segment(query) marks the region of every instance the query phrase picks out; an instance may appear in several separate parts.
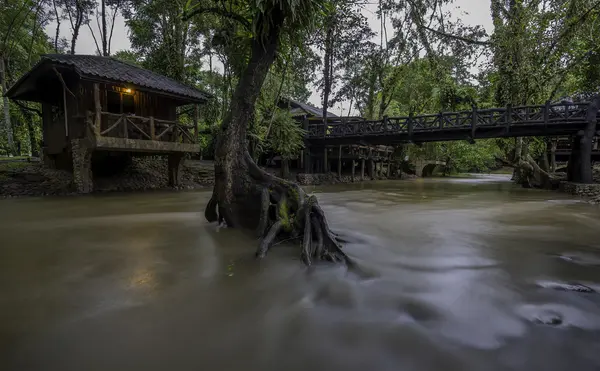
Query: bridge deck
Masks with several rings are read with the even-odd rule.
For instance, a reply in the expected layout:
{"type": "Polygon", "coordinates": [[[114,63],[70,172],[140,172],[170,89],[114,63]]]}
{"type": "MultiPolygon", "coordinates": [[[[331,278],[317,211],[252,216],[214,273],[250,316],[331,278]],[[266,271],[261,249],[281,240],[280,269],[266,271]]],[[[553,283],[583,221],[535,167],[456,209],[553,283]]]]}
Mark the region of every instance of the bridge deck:
{"type": "Polygon", "coordinates": [[[328,119],[326,125],[321,121],[317,123],[305,123],[308,132],[307,136],[310,143],[343,144],[362,142],[370,144],[383,144],[390,145],[403,142],[426,142],[525,136],[564,136],[576,134],[587,125],[590,103],[563,103],[531,106],[498,108],[457,112],[450,112],[427,115],[403,117],[390,117],[375,121],[338,118],[328,119]]]}

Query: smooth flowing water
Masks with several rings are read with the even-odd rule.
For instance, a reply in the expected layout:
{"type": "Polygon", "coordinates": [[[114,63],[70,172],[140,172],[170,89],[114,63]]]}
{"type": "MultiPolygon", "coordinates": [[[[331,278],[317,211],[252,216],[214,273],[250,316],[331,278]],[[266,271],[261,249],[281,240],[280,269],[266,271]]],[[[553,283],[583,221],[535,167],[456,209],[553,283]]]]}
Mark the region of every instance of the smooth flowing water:
{"type": "Polygon", "coordinates": [[[367,275],[348,274],[344,268],[327,265],[306,269],[299,259],[299,247],[286,243],[276,245],[262,262],[252,258],[258,242],[243,231],[219,228],[204,221],[203,212],[209,192],[132,194],[0,201],[0,369],[8,371],[43,370],[69,371],[116,370],[242,370],[415,371],[488,370],[600,370],[600,293],[600,265],[600,208],[554,193],[515,188],[504,176],[489,176],[472,179],[430,179],[314,188],[333,228],[352,241],[345,249],[367,275]]]}

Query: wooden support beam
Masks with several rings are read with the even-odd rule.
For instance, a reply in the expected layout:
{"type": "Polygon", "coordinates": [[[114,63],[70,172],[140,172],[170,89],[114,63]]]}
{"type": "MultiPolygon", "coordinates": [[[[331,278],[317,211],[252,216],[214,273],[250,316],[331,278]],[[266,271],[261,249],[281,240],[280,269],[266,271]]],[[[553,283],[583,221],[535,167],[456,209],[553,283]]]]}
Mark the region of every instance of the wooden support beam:
{"type": "Polygon", "coordinates": [[[323,171],[324,173],[328,173],[329,172],[328,159],[328,149],[325,145],[323,155],[323,171]]]}
{"type": "Polygon", "coordinates": [[[66,90],[67,90],[66,86],[63,86],[63,102],[64,116],[64,120],[65,136],[67,137],[69,136],[68,119],[67,99],[66,94],[66,90]]]}
{"type": "Polygon", "coordinates": [[[356,161],[354,160],[352,160],[351,178],[351,181],[354,182],[355,182],[355,173],[356,161]]]}
{"type": "Polygon", "coordinates": [[[471,131],[471,138],[474,139],[475,137],[477,127],[478,119],[478,114],[477,107],[478,106],[474,105],[472,107],[472,112],[471,131]]]}
{"type": "Polygon", "coordinates": [[[199,108],[198,104],[195,104],[194,107],[194,140],[193,142],[194,144],[199,142],[198,138],[198,134],[199,116],[199,108]]]}
{"type": "Polygon", "coordinates": [[[361,158],[361,181],[364,181],[365,179],[365,157],[361,158]]]}
{"type": "Polygon", "coordinates": [[[96,136],[100,136],[101,128],[101,112],[102,112],[100,100],[100,92],[99,85],[98,83],[94,83],[94,103],[95,109],[94,132],[96,136]]]}
{"type": "Polygon", "coordinates": [[[341,178],[342,166],[342,145],[339,146],[338,157],[338,177],[341,178]]]}

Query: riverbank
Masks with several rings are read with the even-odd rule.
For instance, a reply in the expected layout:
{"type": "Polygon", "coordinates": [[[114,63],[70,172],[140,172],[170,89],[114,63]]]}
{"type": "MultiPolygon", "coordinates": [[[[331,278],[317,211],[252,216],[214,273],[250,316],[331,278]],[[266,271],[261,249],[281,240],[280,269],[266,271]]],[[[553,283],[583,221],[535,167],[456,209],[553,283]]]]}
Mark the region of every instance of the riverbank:
{"type": "MultiPolygon", "coordinates": [[[[29,161],[25,159],[0,161],[0,198],[40,196],[60,196],[76,194],[72,174],[68,171],[49,169],[38,161],[29,161]]],[[[168,184],[167,163],[165,159],[159,158],[144,157],[138,158],[134,157],[129,165],[119,172],[109,176],[94,176],[94,193],[119,192],[140,192],[152,190],[173,190],[168,184]]],[[[210,161],[188,160],[183,163],[181,175],[181,184],[175,189],[190,190],[208,188],[214,186],[214,163],[210,161]]],[[[321,185],[355,183],[361,182],[360,176],[344,174],[340,177],[336,173],[320,174],[290,173],[290,180],[295,180],[301,185],[321,185]]],[[[593,204],[600,204],[600,166],[596,166],[593,171],[597,185],[574,185],[570,183],[565,183],[560,187],[560,191],[586,200],[593,204]]],[[[411,180],[417,176],[403,173],[399,176],[388,178],[384,176],[372,178],[366,177],[365,181],[394,179],[401,180],[411,180]]],[[[278,174],[278,169],[268,168],[268,172],[278,174]]]]}
{"type": "MultiPolygon", "coordinates": [[[[24,197],[33,196],[60,196],[76,194],[72,173],[65,171],[46,168],[41,162],[24,159],[15,160],[11,159],[6,161],[0,161],[0,198],[24,197]]],[[[164,158],[134,157],[129,164],[123,170],[111,175],[99,175],[94,172],[94,193],[119,192],[137,192],[153,190],[173,190],[168,184],[167,162],[164,158]]],[[[214,186],[214,163],[210,161],[191,160],[187,159],[182,166],[181,183],[176,189],[190,190],[207,188],[214,186]]],[[[343,174],[340,178],[336,173],[322,174],[306,174],[290,172],[290,180],[298,181],[302,185],[318,185],[352,183],[361,181],[357,175],[354,179],[349,175],[343,174]]],[[[279,176],[279,169],[267,168],[266,171],[279,176]]],[[[399,179],[410,179],[416,177],[408,174],[403,174],[399,179]]],[[[369,178],[364,181],[389,179],[383,175],[373,179],[369,178]]]]}
{"type": "MultiPolygon", "coordinates": [[[[0,198],[35,196],[59,196],[76,194],[72,173],[66,171],[46,168],[41,162],[14,161],[1,161],[0,166],[0,198]]],[[[109,192],[124,192],[174,189],[168,186],[167,163],[165,159],[159,158],[137,158],[133,157],[129,165],[117,174],[94,177],[94,192],[98,193],[109,192]]],[[[214,168],[212,162],[188,160],[182,167],[181,178],[181,185],[176,189],[198,189],[210,187],[214,184],[214,168]]]]}

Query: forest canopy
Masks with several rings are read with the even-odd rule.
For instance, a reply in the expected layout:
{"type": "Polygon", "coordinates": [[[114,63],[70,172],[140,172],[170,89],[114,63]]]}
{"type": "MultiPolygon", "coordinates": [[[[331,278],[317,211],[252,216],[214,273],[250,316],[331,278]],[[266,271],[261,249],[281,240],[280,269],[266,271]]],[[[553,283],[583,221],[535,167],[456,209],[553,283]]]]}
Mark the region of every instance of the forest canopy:
{"type": "MultiPolygon", "coordinates": [[[[319,94],[324,117],[335,107],[343,106],[341,115],[359,115],[368,119],[496,106],[534,104],[565,99],[581,99],[600,90],[600,0],[490,0],[489,14],[494,28],[486,30],[482,25],[465,23],[453,0],[381,0],[375,3],[346,0],[321,1],[209,0],[2,0],[0,4],[0,84],[2,94],[46,53],[76,53],[83,32],[93,35],[95,53],[128,61],[212,93],[215,98],[201,109],[201,132],[216,132],[230,110],[233,93],[249,60],[254,36],[265,32],[255,10],[276,4],[284,4],[294,11],[283,26],[279,48],[260,91],[247,133],[256,159],[263,153],[276,153],[286,158],[297,156],[302,147],[302,133],[278,104],[283,96],[306,103],[316,90],[319,94]],[[127,50],[113,50],[114,39],[117,32],[126,33],[131,47],[127,50]],[[114,30],[118,20],[124,20],[127,30],[114,30]]],[[[425,146],[408,148],[409,154],[447,161],[458,171],[487,170],[498,156],[508,158],[528,145],[533,153],[542,147],[540,140],[494,140],[429,144],[425,146]]],[[[40,107],[34,103],[12,102],[4,97],[0,102],[0,155],[38,155],[41,146],[40,107]]],[[[214,150],[214,135],[202,134],[203,154],[210,156],[214,150]]]]}

